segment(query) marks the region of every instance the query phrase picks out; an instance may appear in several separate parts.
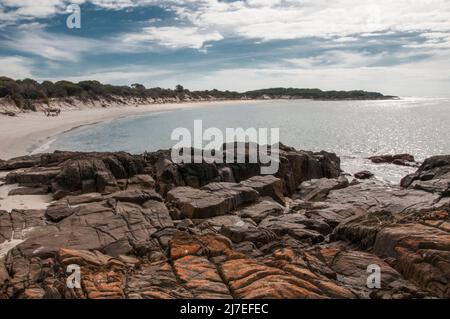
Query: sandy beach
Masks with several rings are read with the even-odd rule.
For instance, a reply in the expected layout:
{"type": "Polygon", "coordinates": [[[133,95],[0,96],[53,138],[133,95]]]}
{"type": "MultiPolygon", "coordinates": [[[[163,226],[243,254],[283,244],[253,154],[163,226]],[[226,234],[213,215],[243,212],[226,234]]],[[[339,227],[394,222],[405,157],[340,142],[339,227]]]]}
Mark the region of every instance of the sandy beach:
{"type": "Polygon", "coordinates": [[[16,117],[0,116],[0,134],[1,138],[0,147],[0,159],[6,160],[14,157],[27,155],[33,152],[35,153],[45,149],[45,144],[52,140],[51,138],[57,135],[74,128],[85,125],[90,125],[120,118],[156,112],[171,111],[192,108],[210,107],[230,103],[254,103],[263,101],[253,101],[226,101],[204,102],[181,103],[165,104],[154,104],[134,106],[125,106],[121,105],[104,108],[89,108],[69,110],[63,110],[60,116],[54,117],[47,117],[41,112],[33,112],[20,114],[16,117]]]}

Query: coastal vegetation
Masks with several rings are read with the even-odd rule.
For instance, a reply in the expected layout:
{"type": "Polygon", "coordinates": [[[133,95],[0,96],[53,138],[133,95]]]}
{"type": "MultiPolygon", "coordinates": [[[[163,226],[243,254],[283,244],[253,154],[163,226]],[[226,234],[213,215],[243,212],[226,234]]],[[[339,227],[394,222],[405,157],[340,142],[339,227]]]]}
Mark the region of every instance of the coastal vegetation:
{"type": "Polygon", "coordinates": [[[156,87],[147,89],[143,84],[136,83],[129,86],[104,84],[92,80],[75,83],[68,81],[59,81],[55,82],[47,81],[39,82],[32,79],[15,80],[7,77],[0,77],[0,98],[11,99],[19,109],[34,110],[33,102],[40,101],[48,104],[51,99],[76,98],[82,100],[114,99],[118,98],[133,98],[158,101],[160,99],[181,101],[204,100],[263,99],[315,99],[324,100],[387,99],[394,98],[377,92],[355,91],[323,91],[319,89],[277,88],[264,89],[244,92],[212,90],[191,91],[178,84],[174,89],[167,89],[156,87]]]}

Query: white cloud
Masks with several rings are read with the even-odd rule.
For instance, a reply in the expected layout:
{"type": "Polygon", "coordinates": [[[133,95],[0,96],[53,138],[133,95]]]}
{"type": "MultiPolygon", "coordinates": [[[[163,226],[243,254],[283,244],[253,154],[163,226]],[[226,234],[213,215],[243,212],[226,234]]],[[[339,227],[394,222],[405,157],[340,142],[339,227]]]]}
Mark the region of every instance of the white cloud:
{"type": "MultiPolygon", "coordinates": [[[[151,79],[157,77],[170,75],[178,71],[172,71],[160,69],[150,68],[147,66],[130,65],[111,69],[101,69],[81,75],[68,76],[54,77],[50,79],[54,81],[65,80],[76,82],[87,80],[96,80],[103,83],[116,84],[127,84],[129,85],[137,82],[147,84],[152,83],[151,79]]],[[[48,79],[46,78],[41,80],[48,79]]]]}
{"type": "Polygon", "coordinates": [[[31,61],[23,57],[17,56],[9,56],[1,57],[0,55],[0,65],[1,75],[9,77],[16,79],[28,78],[32,77],[32,72],[31,70],[32,66],[31,61]]]}
{"type": "Polygon", "coordinates": [[[50,60],[59,61],[70,61],[75,62],[79,60],[81,54],[91,51],[98,47],[101,47],[101,42],[85,38],[66,35],[52,34],[41,31],[36,31],[32,32],[27,30],[28,31],[21,31],[14,35],[14,39],[7,40],[2,43],[5,47],[16,50],[37,55],[50,60]]]}
{"type": "MultiPolygon", "coordinates": [[[[351,69],[364,67],[368,68],[383,65],[387,59],[394,59],[399,65],[399,61],[403,63],[408,62],[408,59],[417,57],[417,53],[409,52],[411,53],[404,53],[400,52],[394,53],[387,52],[373,53],[365,51],[328,50],[316,55],[303,58],[299,58],[285,59],[285,61],[298,68],[304,69],[321,68],[328,68],[332,67],[337,68],[347,68],[351,69]]],[[[421,52],[425,55],[425,50],[421,52]]]]}
{"type": "Polygon", "coordinates": [[[205,43],[211,41],[218,41],[223,39],[222,35],[217,32],[213,32],[202,30],[196,27],[147,27],[138,33],[128,34],[123,36],[122,40],[125,44],[144,43],[156,44],[170,48],[185,48],[202,49],[205,43]]]}
{"type": "MultiPolygon", "coordinates": [[[[13,22],[17,20],[38,17],[42,18],[64,12],[69,3],[82,4],[88,2],[102,8],[117,10],[137,6],[158,5],[176,13],[181,21],[184,21],[183,27],[177,26],[149,27],[129,36],[137,41],[158,41],[169,47],[180,47],[201,48],[205,41],[217,41],[225,37],[241,37],[260,41],[300,39],[306,37],[333,38],[344,43],[354,40],[356,35],[384,35],[405,32],[421,32],[425,34],[431,31],[450,34],[450,0],[422,0],[418,1],[404,0],[380,0],[376,1],[344,0],[253,0],[228,2],[216,0],[57,0],[41,0],[38,5],[35,0],[3,0],[1,5],[13,10],[6,13],[0,9],[0,20],[13,22]],[[182,36],[187,37],[184,42],[182,36]],[[176,37],[172,42],[172,37],[176,37]]],[[[440,47],[438,42],[425,44],[426,47],[440,47]]],[[[444,38],[443,43],[449,43],[444,38]]],[[[408,43],[417,46],[421,44],[408,43]]]]}
{"type": "Polygon", "coordinates": [[[178,8],[179,14],[197,26],[231,34],[254,39],[260,39],[265,41],[281,39],[297,39],[307,37],[346,37],[362,33],[368,34],[372,33],[422,31],[432,30],[439,31],[450,31],[450,13],[448,0],[411,1],[407,0],[380,0],[373,2],[354,0],[318,0],[252,1],[222,2],[212,0],[194,1],[198,5],[191,9],[187,7],[178,8]]]}

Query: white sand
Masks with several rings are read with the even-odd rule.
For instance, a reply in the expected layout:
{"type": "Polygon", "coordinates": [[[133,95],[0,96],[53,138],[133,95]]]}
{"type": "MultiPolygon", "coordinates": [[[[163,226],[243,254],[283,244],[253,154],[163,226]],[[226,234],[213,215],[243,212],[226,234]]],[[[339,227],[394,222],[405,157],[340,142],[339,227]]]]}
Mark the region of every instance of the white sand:
{"type": "Polygon", "coordinates": [[[71,110],[63,110],[60,116],[56,117],[47,117],[41,112],[35,112],[20,114],[16,117],[0,116],[0,159],[8,159],[29,154],[34,150],[39,147],[34,153],[45,150],[46,144],[50,143],[55,136],[66,131],[79,126],[93,124],[116,119],[128,116],[139,115],[152,112],[171,111],[182,109],[222,105],[226,103],[254,103],[258,101],[231,101],[209,102],[178,103],[176,104],[155,104],[135,106],[120,106],[104,108],[90,108],[71,110]]]}
{"type": "Polygon", "coordinates": [[[8,196],[9,191],[20,187],[16,184],[10,184],[8,185],[0,185],[0,210],[11,212],[14,209],[24,210],[31,209],[46,209],[52,201],[53,199],[51,195],[22,195],[8,196]]]}

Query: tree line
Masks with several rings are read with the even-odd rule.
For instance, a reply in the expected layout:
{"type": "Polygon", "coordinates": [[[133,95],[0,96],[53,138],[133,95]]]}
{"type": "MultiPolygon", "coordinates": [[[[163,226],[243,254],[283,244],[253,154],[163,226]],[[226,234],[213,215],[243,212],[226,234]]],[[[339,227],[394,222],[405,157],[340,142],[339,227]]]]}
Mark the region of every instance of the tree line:
{"type": "Polygon", "coordinates": [[[10,98],[15,102],[17,106],[23,109],[33,109],[33,101],[40,100],[45,103],[49,103],[50,99],[59,98],[78,98],[82,100],[114,99],[115,97],[130,98],[150,98],[154,99],[169,98],[177,98],[181,100],[192,99],[206,99],[210,98],[219,99],[227,99],[294,98],[317,99],[375,99],[390,98],[376,92],[354,91],[324,91],[317,89],[275,88],[266,89],[243,92],[213,90],[193,91],[186,89],[181,85],[177,85],[174,89],[166,89],[157,87],[153,88],[146,88],[144,85],[136,83],[129,86],[125,85],[117,85],[103,84],[98,81],[82,81],[75,83],[68,81],[60,81],[54,82],[48,81],[44,81],[40,83],[32,79],[15,80],[7,77],[0,77],[0,98],[10,98]]]}

